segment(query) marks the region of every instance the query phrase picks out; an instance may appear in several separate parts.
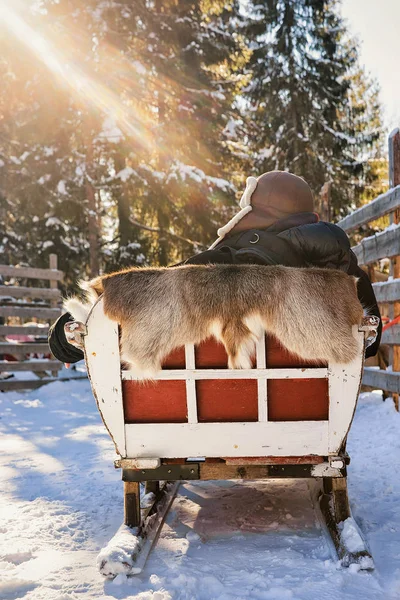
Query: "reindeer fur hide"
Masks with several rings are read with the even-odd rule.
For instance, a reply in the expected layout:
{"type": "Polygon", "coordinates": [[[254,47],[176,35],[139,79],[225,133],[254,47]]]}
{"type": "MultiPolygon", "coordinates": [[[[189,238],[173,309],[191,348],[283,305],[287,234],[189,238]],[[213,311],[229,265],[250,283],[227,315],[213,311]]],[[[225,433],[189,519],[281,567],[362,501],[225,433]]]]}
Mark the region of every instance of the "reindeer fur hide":
{"type": "Polygon", "coordinates": [[[121,357],[144,379],[153,377],[169,353],[187,343],[197,344],[212,335],[224,344],[228,355],[230,368],[251,368],[251,357],[254,353],[256,340],[266,332],[274,334],[289,351],[307,360],[347,363],[355,358],[358,348],[352,327],[361,323],[363,310],[357,296],[356,279],[340,271],[316,268],[298,268],[279,266],[238,265],[190,265],[170,268],[134,268],[98,277],[83,285],[92,301],[84,305],[74,298],[65,303],[66,309],[78,320],[87,315],[92,303],[103,293],[105,315],[121,325],[121,357]]]}

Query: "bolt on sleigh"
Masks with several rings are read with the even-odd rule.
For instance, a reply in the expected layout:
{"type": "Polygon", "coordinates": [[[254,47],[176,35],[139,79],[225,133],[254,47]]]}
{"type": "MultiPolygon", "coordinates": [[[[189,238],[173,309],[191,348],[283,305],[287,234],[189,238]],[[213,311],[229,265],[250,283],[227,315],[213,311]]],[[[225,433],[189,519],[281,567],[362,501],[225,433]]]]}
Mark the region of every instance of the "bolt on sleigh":
{"type": "Polygon", "coordinates": [[[346,470],[349,460],[345,447],[356,405],[362,376],[365,346],[376,334],[378,318],[364,317],[363,322],[352,328],[359,348],[356,358],[350,363],[311,364],[289,353],[274,337],[267,335],[257,342],[252,369],[228,369],[225,347],[211,338],[197,346],[188,344],[169,355],[153,381],[139,381],[134,372],[121,368],[118,324],[105,316],[101,296],[87,317],[84,339],[85,354],[89,376],[100,414],[120,457],[115,464],[121,469],[124,486],[124,523],[98,557],[100,573],[111,578],[120,573],[132,574],[140,572],[155,540],[181,480],[200,480],[306,478],[314,480],[314,506],[325,531],[329,532],[342,565],[356,563],[363,569],[373,569],[373,562],[366,544],[352,517],[348,500],[346,470]],[[346,542],[350,535],[353,542],[349,548],[346,542]]]}

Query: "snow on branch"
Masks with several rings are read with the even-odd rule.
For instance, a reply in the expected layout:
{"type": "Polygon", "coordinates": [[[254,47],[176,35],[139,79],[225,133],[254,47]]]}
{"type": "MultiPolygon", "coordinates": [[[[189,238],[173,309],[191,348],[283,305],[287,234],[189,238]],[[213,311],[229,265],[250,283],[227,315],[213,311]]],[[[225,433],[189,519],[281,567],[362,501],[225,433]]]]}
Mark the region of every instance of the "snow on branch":
{"type": "Polygon", "coordinates": [[[204,248],[205,246],[201,243],[197,241],[190,240],[190,239],[175,233],[169,230],[164,229],[157,227],[153,227],[143,224],[135,220],[132,216],[129,220],[130,220],[131,224],[144,230],[154,233],[161,233],[166,234],[174,238],[178,239],[194,246],[200,247],[204,248]]]}

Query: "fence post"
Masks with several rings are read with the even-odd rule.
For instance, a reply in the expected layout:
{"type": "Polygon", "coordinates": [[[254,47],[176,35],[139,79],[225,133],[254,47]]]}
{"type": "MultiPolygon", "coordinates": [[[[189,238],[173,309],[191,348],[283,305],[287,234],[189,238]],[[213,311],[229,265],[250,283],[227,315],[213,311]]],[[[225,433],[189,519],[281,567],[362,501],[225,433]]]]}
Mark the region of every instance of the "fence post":
{"type": "Polygon", "coordinates": [[[331,219],[331,194],[332,182],[326,182],[322,187],[320,193],[318,210],[319,214],[321,220],[329,222],[331,219]]]}
{"type": "MultiPolygon", "coordinates": [[[[395,187],[400,184],[400,132],[398,128],[391,132],[389,139],[389,183],[390,187],[395,187]]],[[[400,372],[400,346],[393,346],[392,367],[394,372],[400,372]]],[[[390,273],[394,279],[400,278],[400,256],[397,256],[391,260],[391,268],[390,273]]],[[[395,302],[393,305],[393,311],[390,316],[392,319],[400,315],[400,302],[395,302]]],[[[390,219],[391,223],[398,224],[400,221],[400,209],[393,212],[390,219]]],[[[397,412],[399,410],[399,394],[393,394],[393,398],[397,412]]]]}
{"type": "MultiPolygon", "coordinates": [[[[52,270],[57,270],[58,266],[58,258],[56,254],[50,254],[49,257],[49,268],[52,270]]],[[[50,288],[53,289],[58,289],[58,281],[56,280],[50,280],[50,288]]],[[[57,307],[57,300],[50,299],[50,306],[53,308],[57,307]]],[[[53,377],[57,377],[58,375],[58,371],[52,371],[52,375],[53,377]]]]}
{"type": "MultiPolygon", "coordinates": [[[[52,270],[57,270],[58,266],[58,258],[56,254],[50,254],[49,257],[49,268],[52,270]]],[[[53,279],[55,280],[50,280],[50,288],[52,289],[56,289],[58,288],[58,284],[57,280],[53,279]]],[[[57,301],[55,300],[51,300],[50,305],[51,303],[51,307],[56,307],[57,305],[57,301]]]]}

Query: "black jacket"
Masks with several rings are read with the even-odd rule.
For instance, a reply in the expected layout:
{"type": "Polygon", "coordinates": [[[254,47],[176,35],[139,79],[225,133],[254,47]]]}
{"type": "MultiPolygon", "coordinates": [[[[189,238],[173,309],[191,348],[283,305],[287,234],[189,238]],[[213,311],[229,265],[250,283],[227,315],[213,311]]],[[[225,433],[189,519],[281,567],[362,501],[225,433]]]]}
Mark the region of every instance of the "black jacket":
{"type": "MultiPolygon", "coordinates": [[[[350,242],[343,230],[331,223],[318,222],[315,213],[301,213],[279,221],[266,229],[254,229],[237,233],[226,238],[213,249],[205,251],[186,260],[184,264],[243,264],[282,265],[296,267],[316,267],[338,269],[358,278],[358,295],[361,303],[368,313],[380,317],[380,313],[373,290],[367,274],[358,266],[356,257],[350,248],[350,242]]],[[[49,333],[49,341],[52,352],[60,361],[72,363],[82,359],[84,354],[66,342],[64,331],[64,324],[71,317],[63,315],[52,327],[49,333]]],[[[379,346],[382,326],[380,324],[377,340],[366,351],[366,357],[375,355],[379,346]]]]}

